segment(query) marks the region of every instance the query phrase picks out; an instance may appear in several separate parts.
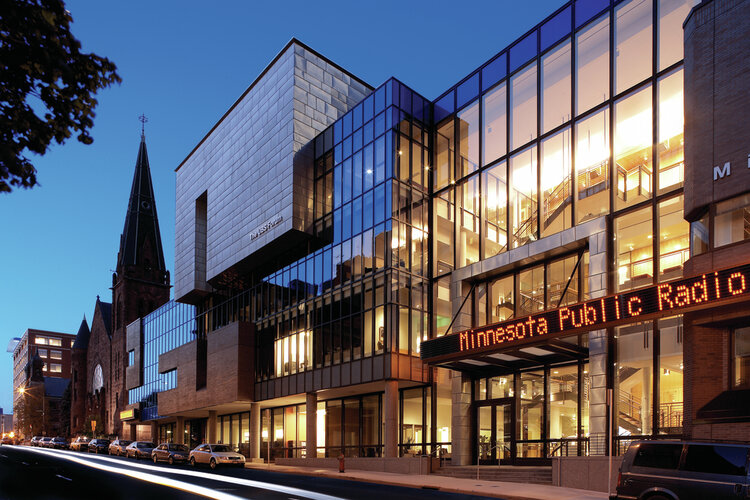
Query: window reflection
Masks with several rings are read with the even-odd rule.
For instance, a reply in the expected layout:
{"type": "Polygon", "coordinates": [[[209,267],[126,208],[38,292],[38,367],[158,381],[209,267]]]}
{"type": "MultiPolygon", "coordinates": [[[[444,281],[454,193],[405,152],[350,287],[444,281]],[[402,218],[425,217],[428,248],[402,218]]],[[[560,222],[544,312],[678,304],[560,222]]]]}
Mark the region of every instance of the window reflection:
{"type": "Polygon", "coordinates": [[[533,146],[513,156],[510,161],[510,202],[511,230],[513,237],[513,247],[515,248],[537,239],[537,146],[533,146]]]}
{"type": "Polygon", "coordinates": [[[511,110],[511,126],[510,141],[512,150],[517,148],[536,138],[537,130],[537,73],[536,64],[532,64],[511,78],[511,96],[510,100],[511,110]]]}
{"type": "Polygon", "coordinates": [[[657,418],[660,434],[682,434],[683,410],[683,357],[682,316],[659,320],[660,349],[659,356],[659,406],[657,418]]]}
{"type": "Polygon", "coordinates": [[[618,291],[626,290],[648,285],[653,283],[653,257],[652,234],[652,223],[651,208],[645,208],[619,217],[616,221],[617,269],[618,273],[617,286],[618,291]]]}
{"type": "Polygon", "coordinates": [[[681,195],[659,203],[658,207],[659,227],[659,281],[665,281],[681,277],[684,263],[690,257],[689,242],[689,224],[683,219],[683,196],[681,195]]]}
{"type": "Polygon", "coordinates": [[[594,22],[586,28],[578,33],[576,37],[576,116],[609,99],[609,16],[605,15],[598,21],[594,22]]]}
{"type": "Polygon", "coordinates": [[[507,235],[507,166],[504,161],[484,171],[483,176],[483,194],[482,198],[484,223],[484,259],[496,255],[506,250],[508,242],[507,235]]]}
{"type": "Polygon", "coordinates": [[[562,367],[551,367],[549,377],[549,410],[550,414],[549,439],[555,439],[573,438],[578,436],[578,365],[562,367]]]}
{"type": "Polygon", "coordinates": [[[446,186],[454,180],[454,136],[453,138],[454,129],[453,120],[449,119],[445,123],[438,127],[435,144],[436,151],[435,153],[436,159],[435,163],[434,178],[435,189],[439,189],[446,186]]]}
{"type": "Polygon", "coordinates": [[[653,327],[651,322],[638,324],[615,328],[617,363],[615,373],[615,394],[618,435],[639,435],[651,433],[653,394],[653,327]]]}
{"type": "Polygon", "coordinates": [[[566,129],[545,140],[541,144],[541,168],[540,177],[542,196],[542,211],[541,232],[542,237],[570,228],[572,223],[571,154],[570,128],[566,129]]]}
{"type": "Polygon", "coordinates": [[[506,84],[503,83],[494,89],[486,94],[482,99],[483,115],[483,164],[488,164],[507,153],[507,127],[506,120],[507,116],[506,89],[506,84]]]}
{"type": "Polygon", "coordinates": [[[658,87],[658,137],[657,150],[658,172],[658,188],[660,193],[681,187],[684,180],[684,112],[683,95],[683,71],[680,69],[659,80],[658,87]]]}
{"type": "Polygon", "coordinates": [[[462,177],[477,170],[479,163],[479,101],[478,101],[457,113],[458,123],[459,163],[459,177],[462,177]]]}
{"type": "Polygon", "coordinates": [[[514,285],[513,276],[509,276],[491,282],[490,287],[490,302],[489,306],[490,316],[490,323],[497,323],[514,317],[515,304],[514,297],[514,285]]]}
{"type": "Polygon", "coordinates": [[[454,266],[453,249],[454,251],[454,210],[453,189],[448,189],[435,198],[433,208],[435,215],[435,271],[438,276],[452,270],[454,266]]]}
{"type": "Polygon", "coordinates": [[[682,25],[691,9],[700,0],[658,0],[658,70],[660,71],[683,58],[683,38],[682,25]]]}
{"type": "Polygon", "coordinates": [[[619,5],[615,10],[615,62],[614,67],[615,89],[616,95],[624,91],[648,77],[652,71],[652,0],[629,0],[619,5]]]}
{"type": "Polygon", "coordinates": [[[460,203],[458,213],[457,267],[459,268],[473,263],[479,261],[479,205],[480,201],[479,192],[479,175],[474,175],[458,187],[458,191],[460,194],[460,203]]]}
{"type": "Polygon", "coordinates": [[[518,283],[517,308],[517,316],[523,316],[528,315],[545,310],[544,291],[544,266],[538,266],[519,273],[518,283]]]}

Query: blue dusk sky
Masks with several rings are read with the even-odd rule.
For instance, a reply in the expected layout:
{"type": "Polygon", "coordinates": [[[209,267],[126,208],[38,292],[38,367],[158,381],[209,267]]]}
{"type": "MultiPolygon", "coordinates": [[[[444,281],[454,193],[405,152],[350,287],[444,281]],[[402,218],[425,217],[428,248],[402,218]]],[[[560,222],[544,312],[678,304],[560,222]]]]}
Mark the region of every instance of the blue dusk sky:
{"type": "MultiPolygon", "coordinates": [[[[97,294],[104,301],[111,302],[111,281],[123,226],[141,132],[138,115],[147,115],[146,138],[167,267],[174,276],[175,169],[179,164],[293,36],[375,87],[393,75],[431,101],[561,6],[565,0],[459,2],[438,0],[353,2],[349,1],[225,1],[210,3],[188,0],[109,2],[67,1],[73,19],[72,30],[85,51],[108,57],[116,64],[123,83],[100,92],[92,134],[95,143],[87,147],[73,139],[62,145],[53,145],[44,156],[31,159],[38,170],[39,187],[0,195],[0,346],[31,328],[76,334],[84,314],[90,323],[97,294]]],[[[0,408],[12,413],[12,353],[0,355],[0,408]]]]}

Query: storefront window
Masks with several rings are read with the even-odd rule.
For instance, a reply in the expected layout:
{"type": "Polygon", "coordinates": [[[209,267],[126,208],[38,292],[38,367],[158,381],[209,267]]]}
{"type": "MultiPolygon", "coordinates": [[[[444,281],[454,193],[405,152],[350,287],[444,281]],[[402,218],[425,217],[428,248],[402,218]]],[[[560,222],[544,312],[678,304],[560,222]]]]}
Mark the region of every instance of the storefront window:
{"type": "Polygon", "coordinates": [[[578,364],[570,366],[562,367],[554,367],[550,368],[548,398],[550,407],[549,426],[549,439],[555,439],[578,438],[578,397],[579,393],[578,380],[578,364]]]}
{"type": "Polygon", "coordinates": [[[515,248],[538,239],[537,226],[537,147],[533,146],[513,156],[510,161],[510,200],[511,230],[513,237],[513,247],[515,248]]]}
{"type": "Polygon", "coordinates": [[[379,395],[366,396],[362,398],[362,444],[363,452],[362,456],[369,457],[380,456],[380,441],[379,437],[380,417],[380,399],[379,395]]]}
{"type": "Polygon", "coordinates": [[[437,371],[436,396],[436,435],[437,443],[449,453],[451,452],[452,405],[451,381],[449,371],[438,367],[437,371]]]}
{"type": "Polygon", "coordinates": [[[571,92],[571,45],[569,40],[547,54],[542,59],[542,74],[541,78],[542,96],[541,108],[542,122],[542,134],[557,127],[570,120],[571,92]]]}
{"type": "Polygon", "coordinates": [[[420,454],[422,449],[421,446],[425,436],[422,410],[423,396],[423,388],[403,390],[403,420],[402,420],[400,441],[402,445],[402,455],[420,454]]]}
{"type": "Polygon", "coordinates": [[[605,15],[578,33],[576,37],[576,59],[575,63],[576,71],[576,116],[607,100],[609,95],[609,16],[605,15]]]}
{"type": "Polygon", "coordinates": [[[681,434],[683,418],[683,353],[682,316],[659,320],[660,349],[659,358],[659,399],[658,422],[660,434],[681,434]]]}
{"type": "Polygon", "coordinates": [[[489,399],[496,399],[513,397],[514,393],[514,374],[507,374],[509,375],[498,376],[487,379],[489,395],[489,399]]]}
{"type": "Polygon", "coordinates": [[[359,445],[360,421],[360,403],[359,399],[346,399],[344,402],[344,423],[343,430],[344,436],[345,456],[350,457],[355,456],[359,456],[360,452],[359,445]]]}
{"type": "Polygon", "coordinates": [[[537,71],[536,64],[532,64],[512,77],[510,85],[511,93],[510,101],[511,109],[511,122],[510,135],[511,149],[512,151],[537,137],[537,71]]]}
{"type": "Polygon", "coordinates": [[[507,153],[507,126],[506,121],[507,117],[506,88],[506,84],[503,83],[494,89],[486,94],[482,97],[483,117],[483,165],[489,164],[507,153]]]}
{"type": "Polygon", "coordinates": [[[652,70],[652,0],[631,0],[622,3],[615,10],[615,63],[614,68],[615,90],[617,94],[626,90],[649,76],[652,70]]]}
{"type": "Polygon", "coordinates": [[[325,435],[326,455],[330,457],[338,457],[342,452],[341,448],[342,438],[342,400],[327,401],[325,413],[326,419],[326,430],[325,435]]]}
{"type": "Polygon", "coordinates": [[[653,283],[653,260],[651,208],[647,208],[619,217],[616,221],[617,269],[618,273],[617,286],[618,291],[633,289],[653,283]]]}
{"type": "Polygon", "coordinates": [[[658,203],[659,225],[659,254],[659,282],[681,277],[684,263],[690,257],[689,242],[689,224],[683,219],[683,195],[658,203]]]}
{"type": "Polygon", "coordinates": [[[682,186],[684,179],[684,115],[683,92],[683,70],[679,69],[660,79],[657,86],[658,98],[658,136],[657,151],[658,173],[658,192],[662,193],[682,186]]]}
{"type": "Polygon", "coordinates": [[[507,230],[507,162],[501,162],[482,173],[483,190],[482,197],[484,225],[484,243],[483,258],[488,258],[507,250],[508,241],[507,230]]]}
{"type": "Polygon", "coordinates": [[[571,209],[572,205],[571,169],[571,147],[570,128],[566,129],[545,140],[541,144],[541,167],[540,178],[542,198],[542,207],[541,236],[544,237],[561,231],[570,228],[572,223],[571,209]]]}
{"type": "MultiPolygon", "coordinates": [[[[519,415],[520,421],[517,426],[517,438],[522,441],[535,440],[541,440],[543,436],[542,431],[544,400],[544,370],[520,373],[520,410],[519,415]]],[[[537,442],[518,442],[517,447],[517,456],[524,458],[540,458],[544,456],[543,443],[537,442]]]]}
{"type": "Polygon", "coordinates": [[[609,108],[600,111],[576,124],[575,168],[576,190],[575,195],[577,223],[581,223],[609,212],[609,160],[610,156],[609,135],[609,108]]]}
{"type": "Polygon", "coordinates": [[[617,355],[617,363],[615,373],[615,389],[617,434],[622,436],[651,434],[653,391],[653,325],[649,322],[615,328],[617,355]]]}
{"type": "Polygon", "coordinates": [[[617,193],[615,209],[619,209],[636,204],[651,197],[653,172],[652,163],[652,95],[650,86],[626,98],[619,101],[615,104],[615,140],[614,149],[617,193]]]}
{"type": "Polygon", "coordinates": [[[742,328],[734,330],[733,335],[734,350],[733,361],[734,377],[733,384],[735,388],[745,388],[750,386],[750,328],[742,328]]]}

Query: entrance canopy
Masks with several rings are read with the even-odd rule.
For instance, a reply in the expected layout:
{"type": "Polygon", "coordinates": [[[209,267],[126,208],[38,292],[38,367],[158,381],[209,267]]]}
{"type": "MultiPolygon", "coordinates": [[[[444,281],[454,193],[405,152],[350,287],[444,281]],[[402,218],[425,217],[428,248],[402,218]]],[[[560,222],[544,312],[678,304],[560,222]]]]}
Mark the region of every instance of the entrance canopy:
{"type": "Polygon", "coordinates": [[[584,357],[588,354],[585,349],[563,341],[561,337],[623,324],[634,323],[747,300],[750,296],[750,264],[643,288],[626,293],[611,295],[537,314],[518,318],[425,341],[420,346],[421,358],[429,364],[461,370],[475,371],[479,368],[496,368],[501,365],[510,368],[523,368],[518,362],[531,361],[535,364],[558,361],[552,356],[561,357],[560,361],[574,357],[584,357]]]}

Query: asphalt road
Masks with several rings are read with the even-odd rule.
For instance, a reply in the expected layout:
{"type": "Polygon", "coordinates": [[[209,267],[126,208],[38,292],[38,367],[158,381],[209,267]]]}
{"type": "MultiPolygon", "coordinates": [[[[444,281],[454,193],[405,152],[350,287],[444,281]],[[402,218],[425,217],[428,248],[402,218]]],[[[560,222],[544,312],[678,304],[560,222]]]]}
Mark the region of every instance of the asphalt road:
{"type": "Polygon", "coordinates": [[[442,500],[479,499],[483,497],[453,494],[431,490],[384,485],[336,479],[305,476],[246,469],[219,469],[212,471],[206,467],[193,468],[187,465],[172,466],[125,458],[66,451],[4,445],[0,449],[0,499],[18,500],[35,499],[83,499],[128,500],[216,498],[222,500],[234,500],[238,498],[295,500],[300,499],[324,500],[347,499],[438,499],[442,500]]]}

